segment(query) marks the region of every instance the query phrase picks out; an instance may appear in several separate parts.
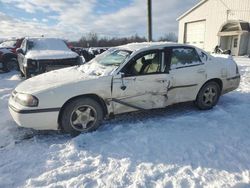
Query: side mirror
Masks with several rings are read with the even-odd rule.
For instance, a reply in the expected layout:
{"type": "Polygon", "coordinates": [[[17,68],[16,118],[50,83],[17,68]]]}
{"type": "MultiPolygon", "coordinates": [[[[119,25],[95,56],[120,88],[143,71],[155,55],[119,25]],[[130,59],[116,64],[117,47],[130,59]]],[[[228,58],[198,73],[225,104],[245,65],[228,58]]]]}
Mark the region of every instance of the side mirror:
{"type": "Polygon", "coordinates": [[[124,78],[125,77],[125,73],[121,72],[120,73],[121,78],[124,78]]]}
{"type": "Polygon", "coordinates": [[[15,51],[18,53],[24,54],[23,50],[20,48],[19,48],[15,51]]]}

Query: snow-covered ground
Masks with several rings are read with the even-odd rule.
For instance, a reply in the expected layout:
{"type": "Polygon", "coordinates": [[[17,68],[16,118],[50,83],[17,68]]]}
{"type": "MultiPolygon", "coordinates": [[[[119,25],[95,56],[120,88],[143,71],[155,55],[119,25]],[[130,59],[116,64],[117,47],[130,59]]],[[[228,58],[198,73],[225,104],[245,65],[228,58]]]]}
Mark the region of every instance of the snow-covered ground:
{"type": "Polygon", "coordinates": [[[67,187],[241,187],[250,187],[250,58],[236,58],[242,75],[242,81],[238,90],[222,96],[218,105],[211,111],[199,111],[191,104],[181,104],[164,109],[119,116],[115,119],[107,122],[95,133],[83,134],[75,138],[53,132],[39,132],[17,127],[8,113],[7,102],[13,88],[21,81],[17,73],[0,73],[0,187],[39,187],[43,186],[54,187],[60,186],[67,187]]]}

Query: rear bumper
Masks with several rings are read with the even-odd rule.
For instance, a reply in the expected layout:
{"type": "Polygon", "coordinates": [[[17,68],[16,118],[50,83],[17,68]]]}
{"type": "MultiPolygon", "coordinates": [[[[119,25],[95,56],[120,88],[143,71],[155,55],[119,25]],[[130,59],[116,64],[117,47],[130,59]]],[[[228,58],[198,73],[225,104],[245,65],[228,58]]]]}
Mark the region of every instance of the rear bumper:
{"type": "Polygon", "coordinates": [[[241,76],[239,75],[235,75],[237,76],[231,77],[226,79],[225,82],[222,93],[223,94],[227,93],[236,89],[239,87],[241,76]]]}

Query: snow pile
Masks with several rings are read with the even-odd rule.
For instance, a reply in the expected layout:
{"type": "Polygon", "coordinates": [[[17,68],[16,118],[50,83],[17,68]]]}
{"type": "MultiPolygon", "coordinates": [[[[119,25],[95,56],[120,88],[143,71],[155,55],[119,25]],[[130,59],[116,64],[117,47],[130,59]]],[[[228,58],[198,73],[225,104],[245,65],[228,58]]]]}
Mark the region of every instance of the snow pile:
{"type": "Polygon", "coordinates": [[[0,74],[1,81],[0,88],[0,187],[39,187],[43,186],[58,187],[177,187],[250,187],[250,181],[250,94],[250,59],[244,58],[236,58],[242,75],[242,81],[238,90],[221,97],[218,106],[209,111],[199,111],[191,104],[181,104],[164,109],[130,114],[119,116],[113,120],[107,121],[97,132],[81,135],[73,139],[65,135],[61,135],[54,132],[35,132],[31,135],[30,130],[18,128],[12,120],[7,109],[7,101],[11,91],[20,80],[15,74],[0,74]]]}

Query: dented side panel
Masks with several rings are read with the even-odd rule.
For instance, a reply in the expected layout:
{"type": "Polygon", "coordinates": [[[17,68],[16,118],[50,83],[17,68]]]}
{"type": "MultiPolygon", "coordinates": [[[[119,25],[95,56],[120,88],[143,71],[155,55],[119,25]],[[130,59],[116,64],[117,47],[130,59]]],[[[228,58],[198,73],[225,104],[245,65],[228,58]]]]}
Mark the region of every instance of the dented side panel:
{"type": "Polygon", "coordinates": [[[149,109],[165,107],[168,99],[167,94],[170,79],[169,75],[164,73],[165,74],[155,74],[138,76],[121,78],[117,77],[114,77],[113,82],[113,87],[112,98],[122,101],[122,103],[112,101],[114,112],[114,114],[118,114],[131,111],[135,111],[139,109],[149,109]],[[121,104],[126,102],[128,105],[121,104]],[[132,108],[130,105],[136,106],[132,108]],[[125,88],[121,86],[125,86],[125,88]]]}

